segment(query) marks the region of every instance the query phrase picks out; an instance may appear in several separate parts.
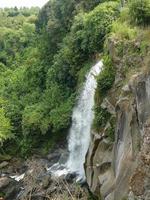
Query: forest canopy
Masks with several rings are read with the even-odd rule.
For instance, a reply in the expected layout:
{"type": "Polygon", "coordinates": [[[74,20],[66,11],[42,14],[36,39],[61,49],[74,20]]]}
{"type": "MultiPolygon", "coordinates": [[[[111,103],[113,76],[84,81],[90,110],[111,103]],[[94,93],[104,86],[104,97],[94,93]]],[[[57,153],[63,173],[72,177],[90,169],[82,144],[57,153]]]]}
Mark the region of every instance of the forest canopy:
{"type": "Polygon", "coordinates": [[[48,148],[52,146],[58,139],[66,136],[68,127],[70,126],[71,120],[72,108],[76,101],[76,97],[81,86],[84,80],[85,75],[92,63],[94,58],[102,51],[103,45],[106,35],[110,32],[112,23],[119,16],[119,9],[120,5],[118,1],[84,0],[77,1],[75,0],[54,0],[49,2],[40,10],[37,8],[22,8],[0,9],[0,101],[0,133],[1,151],[10,153],[10,147],[14,146],[12,154],[19,150],[21,155],[26,155],[38,146],[48,148]]]}

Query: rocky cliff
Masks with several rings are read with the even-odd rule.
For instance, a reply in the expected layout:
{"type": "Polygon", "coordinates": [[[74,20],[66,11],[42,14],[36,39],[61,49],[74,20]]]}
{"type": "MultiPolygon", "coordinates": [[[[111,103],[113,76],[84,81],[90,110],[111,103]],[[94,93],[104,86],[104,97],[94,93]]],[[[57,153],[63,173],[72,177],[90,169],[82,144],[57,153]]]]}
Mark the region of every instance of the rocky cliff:
{"type": "Polygon", "coordinates": [[[101,103],[101,107],[107,109],[107,110],[115,120],[114,122],[115,128],[115,141],[111,141],[108,135],[108,131],[110,124],[110,119],[106,122],[106,126],[97,132],[92,130],[90,147],[86,156],[85,169],[88,183],[91,190],[94,194],[101,197],[101,199],[108,200],[124,200],[128,199],[133,200],[137,199],[150,200],[150,69],[149,71],[150,63],[148,58],[149,56],[149,46],[143,50],[141,47],[142,39],[137,41],[121,40],[117,40],[112,37],[108,39],[106,47],[108,53],[116,70],[116,74],[115,81],[111,89],[101,103]],[[122,49],[120,50],[120,43],[122,49]]]}

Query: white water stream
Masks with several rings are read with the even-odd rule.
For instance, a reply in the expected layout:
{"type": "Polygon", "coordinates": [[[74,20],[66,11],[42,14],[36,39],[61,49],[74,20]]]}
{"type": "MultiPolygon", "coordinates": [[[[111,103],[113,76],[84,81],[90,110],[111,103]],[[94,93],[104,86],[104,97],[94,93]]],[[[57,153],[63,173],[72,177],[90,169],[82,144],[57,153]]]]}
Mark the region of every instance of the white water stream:
{"type": "Polygon", "coordinates": [[[74,172],[78,174],[78,178],[80,179],[84,179],[85,175],[84,171],[84,167],[85,157],[89,146],[90,140],[90,136],[91,126],[93,121],[94,115],[93,111],[95,90],[97,85],[95,76],[99,74],[101,70],[103,65],[102,61],[101,61],[92,67],[86,78],[86,81],[84,85],[78,100],[77,104],[74,108],[72,116],[72,125],[70,129],[68,144],[69,156],[67,163],[65,165],[63,171],[61,168],[59,171],[59,165],[58,163],[51,167],[49,170],[55,172],[55,174],[59,176],[63,174],[72,173],[74,172]]]}
{"type": "Polygon", "coordinates": [[[70,131],[68,145],[69,153],[70,151],[69,158],[67,164],[67,168],[72,172],[77,172],[82,178],[84,175],[84,169],[83,165],[85,160],[85,156],[87,152],[89,146],[90,140],[90,136],[91,126],[93,121],[94,115],[93,111],[94,101],[94,97],[96,86],[96,81],[95,76],[97,76],[100,72],[102,66],[102,62],[98,62],[97,64],[92,67],[89,73],[86,78],[86,81],[83,88],[76,106],[73,111],[72,120],[72,125],[70,131]]]}

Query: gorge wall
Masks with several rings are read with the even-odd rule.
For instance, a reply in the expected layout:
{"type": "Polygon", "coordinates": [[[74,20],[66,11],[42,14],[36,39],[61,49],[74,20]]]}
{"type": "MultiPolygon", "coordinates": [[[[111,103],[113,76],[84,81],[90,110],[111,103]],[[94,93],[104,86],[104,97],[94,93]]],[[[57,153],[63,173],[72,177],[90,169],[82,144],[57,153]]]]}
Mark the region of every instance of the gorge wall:
{"type": "Polygon", "coordinates": [[[143,55],[143,49],[141,49],[141,41],[118,40],[112,37],[111,36],[108,40],[106,45],[107,53],[110,57],[116,69],[115,81],[111,89],[103,99],[100,106],[106,109],[111,114],[111,118],[107,122],[105,126],[98,131],[92,131],[90,147],[86,156],[85,168],[87,181],[92,192],[96,195],[101,197],[101,199],[110,200],[141,199],[146,200],[150,199],[150,123],[150,73],[149,69],[150,65],[148,57],[150,49],[147,47],[143,55]],[[112,117],[115,118],[114,124],[115,126],[115,138],[113,142],[109,136],[109,129],[112,117]],[[119,45],[122,44],[123,54],[120,54],[119,45]],[[126,66],[130,66],[127,71],[126,66]]]}

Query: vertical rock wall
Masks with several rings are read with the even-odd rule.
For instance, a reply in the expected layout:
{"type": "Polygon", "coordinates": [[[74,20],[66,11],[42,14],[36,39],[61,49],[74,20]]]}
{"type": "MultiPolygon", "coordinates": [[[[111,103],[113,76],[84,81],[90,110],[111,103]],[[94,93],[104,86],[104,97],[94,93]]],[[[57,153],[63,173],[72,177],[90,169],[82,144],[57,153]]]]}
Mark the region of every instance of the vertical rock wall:
{"type": "Polygon", "coordinates": [[[117,98],[116,102],[111,101],[114,94],[106,97],[109,104],[104,103],[108,111],[114,106],[115,108],[115,113],[110,113],[116,117],[116,123],[115,140],[114,142],[110,141],[107,135],[107,128],[109,125],[108,121],[104,130],[100,133],[91,132],[91,143],[86,157],[85,168],[87,181],[92,192],[98,196],[105,200],[123,200],[128,199],[133,200],[137,199],[150,200],[150,72],[144,72],[137,73],[130,77],[130,79],[127,84],[123,87],[121,92],[117,98]]]}

